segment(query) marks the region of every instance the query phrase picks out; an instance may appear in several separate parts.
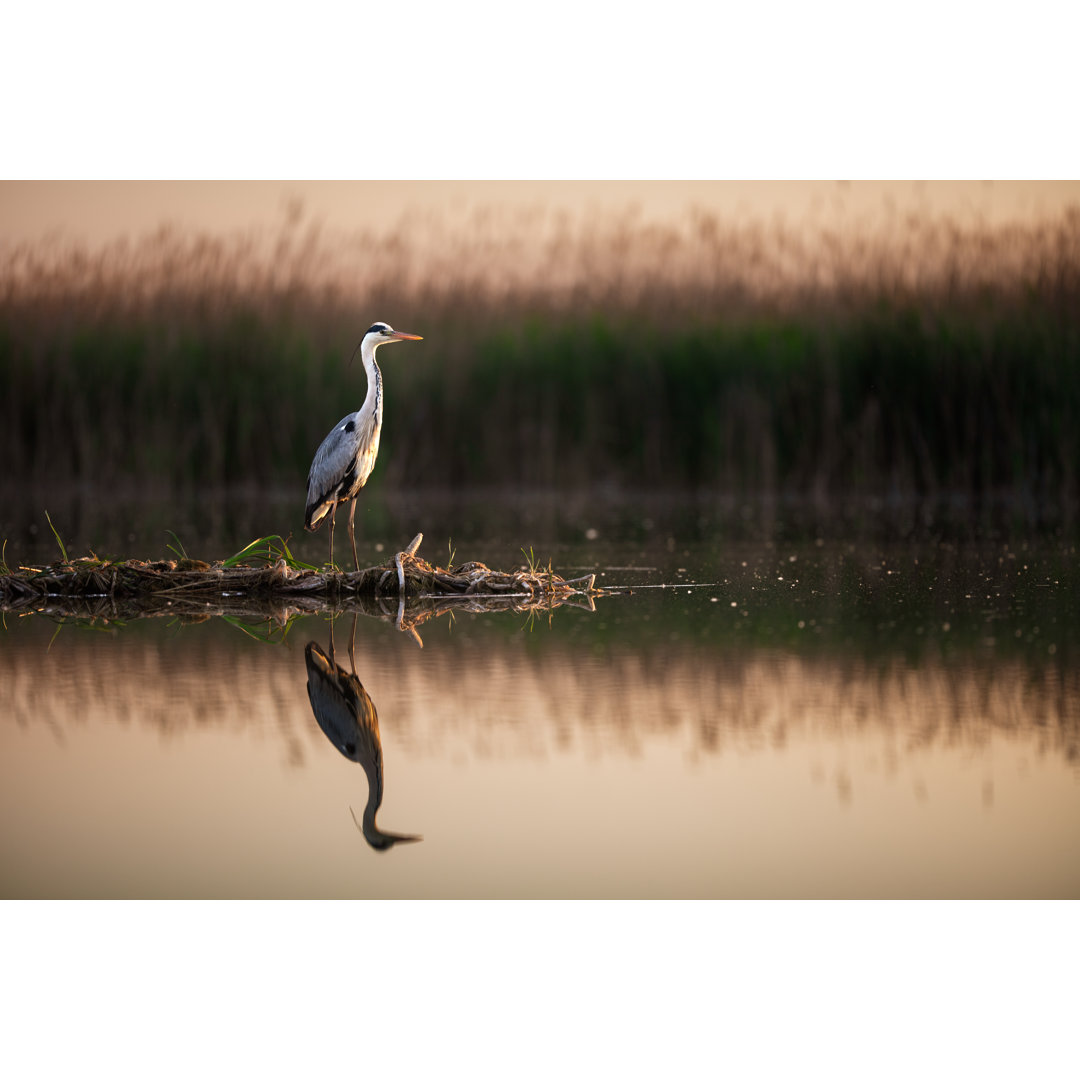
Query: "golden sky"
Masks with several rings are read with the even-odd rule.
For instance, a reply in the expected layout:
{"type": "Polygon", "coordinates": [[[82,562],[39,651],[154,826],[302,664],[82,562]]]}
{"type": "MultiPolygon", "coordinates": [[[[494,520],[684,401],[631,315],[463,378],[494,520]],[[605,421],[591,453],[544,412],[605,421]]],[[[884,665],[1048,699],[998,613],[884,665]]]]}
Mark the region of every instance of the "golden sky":
{"type": "Polygon", "coordinates": [[[895,212],[950,216],[995,224],[1010,220],[1029,221],[1058,215],[1067,206],[1080,204],[1080,181],[853,181],[650,181],[642,180],[536,181],[80,181],[0,181],[0,244],[32,243],[56,234],[97,246],[122,237],[137,238],[165,224],[217,234],[278,224],[290,202],[299,199],[306,216],[335,231],[394,229],[404,217],[435,213],[449,226],[483,209],[508,210],[538,208],[575,217],[635,210],[642,220],[674,220],[696,205],[726,218],[855,226],[895,212]]]}

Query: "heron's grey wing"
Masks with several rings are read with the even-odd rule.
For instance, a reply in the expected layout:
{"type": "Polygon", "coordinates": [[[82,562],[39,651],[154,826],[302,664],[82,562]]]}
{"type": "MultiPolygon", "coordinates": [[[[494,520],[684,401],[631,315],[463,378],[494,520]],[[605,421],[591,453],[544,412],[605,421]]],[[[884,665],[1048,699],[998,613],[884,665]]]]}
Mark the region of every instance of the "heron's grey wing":
{"type": "Polygon", "coordinates": [[[313,510],[325,502],[334,494],[353,467],[360,442],[360,434],[356,420],[356,414],[348,414],[331,430],[317,450],[309,472],[307,502],[309,521],[313,510]]]}
{"type": "Polygon", "coordinates": [[[317,644],[312,642],[305,648],[305,658],[308,674],[307,688],[312,711],[319,726],[330,742],[345,756],[354,762],[359,760],[360,732],[354,708],[342,684],[340,667],[333,664],[317,644]]]}
{"type": "Polygon", "coordinates": [[[308,673],[308,693],[313,713],[320,727],[331,743],[347,758],[364,766],[365,771],[373,771],[378,778],[378,785],[381,792],[381,747],[379,738],[377,713],[373,703],[357,677],[331,661],[314,641],[305,647],[305,660],[308,673]]]}

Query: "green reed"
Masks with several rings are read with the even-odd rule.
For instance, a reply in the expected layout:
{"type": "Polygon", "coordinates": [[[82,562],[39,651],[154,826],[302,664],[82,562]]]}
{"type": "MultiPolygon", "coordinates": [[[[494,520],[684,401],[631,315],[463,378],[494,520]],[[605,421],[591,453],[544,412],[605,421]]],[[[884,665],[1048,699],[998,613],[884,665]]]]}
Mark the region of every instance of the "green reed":
{"type": "Polygon", "coordinates": [[[697,214],[680,233],[619,221],[529,242],[499,224],[448,239],[432,256],[411,233],[338,242],[294,221],[276,239],[215,240],[166,232],[92,256],[66,248],[0,252],[0,439],[5,485],[162,486],[177,490],[302,487],[313,452],[332,424],[364,399],[363,369],[346,363],[360,332],[376,317],[425,336],[423,344],[380,353],[386,384],[384,440],[372,486],[453,488],[516,485],[562,490],[607,486],[740,492],[980,494],[1007,491],[1055,501],[1073,497],[1080,450],[1080,211],[1047,225],[1000,228],[918,220],[896,221],[880,235],[819,236],[812,245],[794,231],[735,225],[697,214]]]}
{"type": "Polygon", "coordinates": [[[282,562],[293,570],[317,570],[315,566],[296,559],[290,550],[286,539],[277,534],[260,537],[248,544],[235,554],[221,562],[221,566],[226,569],[241,566],[254,562],[258,565],[270,565],[282,562]]]}

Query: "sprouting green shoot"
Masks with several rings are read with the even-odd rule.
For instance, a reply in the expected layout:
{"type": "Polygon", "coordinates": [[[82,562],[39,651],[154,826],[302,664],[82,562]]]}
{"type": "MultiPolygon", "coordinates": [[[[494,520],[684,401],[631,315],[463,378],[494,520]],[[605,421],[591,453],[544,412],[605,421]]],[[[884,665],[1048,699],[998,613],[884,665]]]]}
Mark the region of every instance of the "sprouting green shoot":
{"type": "Polygon", "coordinates": [[[257,538],[232,556],[221,563],[224,568],[231,568],[245,561],[255,559],[270,563],[283,559],[291,570],[315,570],[316,567],[296,559],[292,554],[285,539],[278,534],[257,538]]]}
{"type": "Polygon", "coordinates": [[[12,573],[6,561],[6,554],[7,538],[3,542],[2,548],[0,548],[0,572],[6,575],[12,573]]]}
{"type": "Polygon", "coordinates": [[[233,567],[248,558],[268,558],[268,552],[269,538],[258,538],[247,545],[222,563],[223,567],[228,568],[233,567]]]}
{"type": "Polygon", "coordinates": [[[69,561],[65,546],[52,522],[47,509],[45,513],[46,518],[60,549],[62,560],[65,564],[69,561]]]}
{"type": "Polygon", "coordinates": [[[184,546],[175,532],[171,530],[167,529],[165,530],[173,539],[176,545],[170,544],[167,545],[168,550],[173,551],[180,559],[188,559],[188,555],[184,546]]]}
{"type": "Polygon", "coordinates": [[[533,547],[531,545],[527,553],[524,548],[520,549],[525,557],[528,567],[530,573],[535,574],[539,565],[534,553],[533,547]]]}
{"type": "Polygon", "coordinates": [[[453,566],[456,553],[456,549],[452,545],[452,538],[448,538],[448,555],[447,570],[451,570],[453,566]]]}

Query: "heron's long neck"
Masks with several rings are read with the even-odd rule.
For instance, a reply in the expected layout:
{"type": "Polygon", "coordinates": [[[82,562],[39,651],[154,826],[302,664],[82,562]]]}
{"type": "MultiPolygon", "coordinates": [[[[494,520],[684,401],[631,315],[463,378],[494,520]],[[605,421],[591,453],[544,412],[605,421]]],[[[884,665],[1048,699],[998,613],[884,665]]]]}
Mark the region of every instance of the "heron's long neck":
{"type": "Polygon", "coordinates": [[[376,756],[369,760],[364,759],[360,762],[366,775],[368,783],[368,798],[363,815],[363,831],[366,836],[376,835],[378,831],[375,822],[376,814],[382,802],[383,794],[381,747],[376,756]]]}
{"type": "Polygon", "coordinates": [[[375,347],[369,351],[365,349],[362,354],[367,381],[367,390],[365,400],[361,411],[376,416],[376,426],[381,426],[383,401],[383,393],[381,372],[375,360],[375,347]]]}

